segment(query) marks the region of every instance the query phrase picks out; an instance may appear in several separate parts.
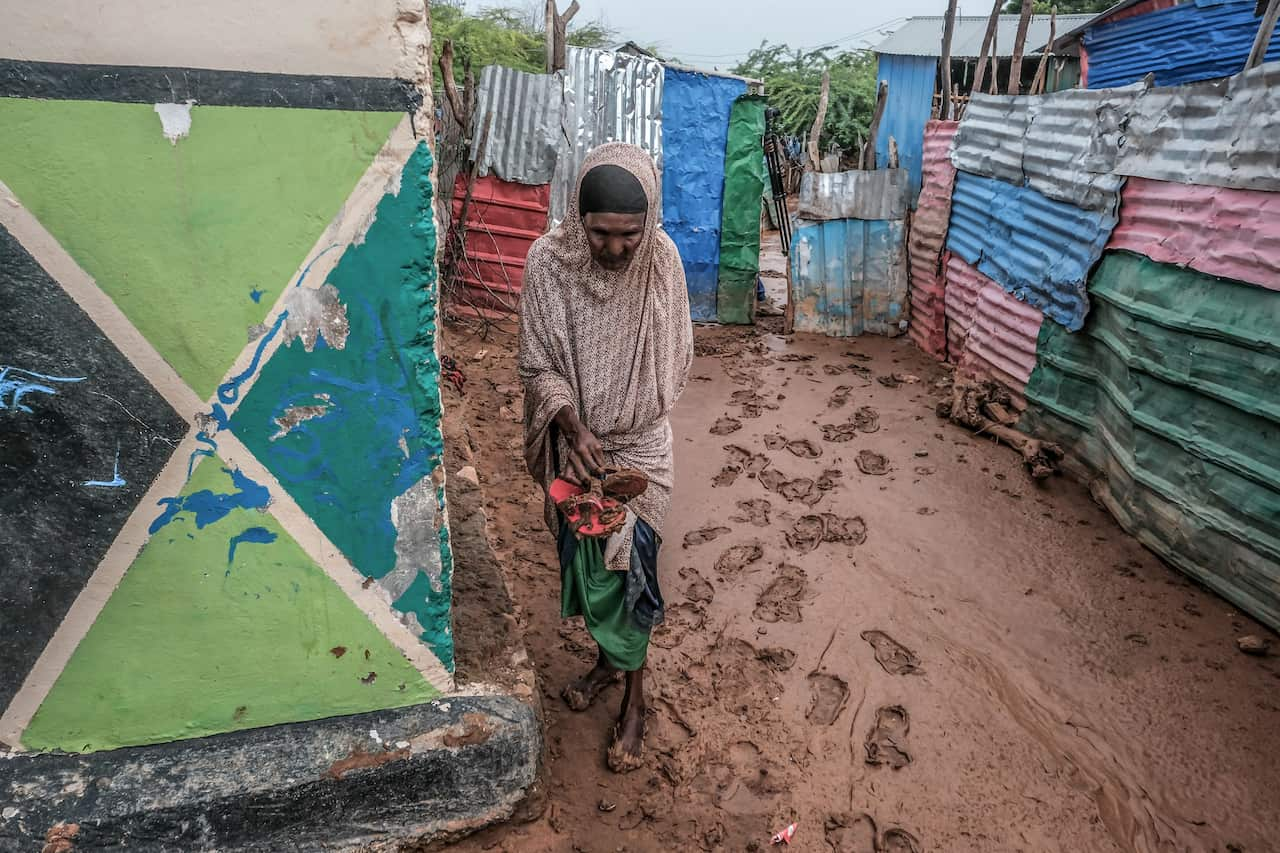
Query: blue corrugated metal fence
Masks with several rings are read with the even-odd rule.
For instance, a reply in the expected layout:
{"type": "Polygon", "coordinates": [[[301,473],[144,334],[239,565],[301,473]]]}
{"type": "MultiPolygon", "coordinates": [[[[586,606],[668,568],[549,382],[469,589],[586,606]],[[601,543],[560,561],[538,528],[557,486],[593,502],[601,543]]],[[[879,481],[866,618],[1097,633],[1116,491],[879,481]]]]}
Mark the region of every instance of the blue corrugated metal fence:
{"type": "Polygon", "coordinates": [[[875,144],[878,166],[884,167],[888,165],[890,135],[895,139],[899,152],[900,166],[910,173],[912,207],[922,185],[923,137],[925,126],[931,116],[937,69],[937,57],[929,57],[881,54],[878,58],[878,80],[888,81],[889,89],[885,109],[875,144]]]}
{"type": "Polygon", "coordinates": [[[898,323],[904,319],[908,285],[905,257],[905,228],[904,221],[841,219],[824,222],[797,220],[791,248],[792,280],[796,330],[840,337],[869,333],[893,336],[903,333],[898,323]]]}

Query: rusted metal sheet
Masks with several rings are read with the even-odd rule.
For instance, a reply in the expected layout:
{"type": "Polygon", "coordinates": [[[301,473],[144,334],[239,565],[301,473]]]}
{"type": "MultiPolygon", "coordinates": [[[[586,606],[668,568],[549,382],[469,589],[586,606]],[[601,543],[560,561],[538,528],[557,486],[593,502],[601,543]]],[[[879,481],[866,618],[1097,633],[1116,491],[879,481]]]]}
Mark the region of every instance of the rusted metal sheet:
{"type": "Polygon", "coordinates": [[[503,180],[534,185],[549,184],[553,178],[561,136],[562,112],[562,82],[558,75],[534,74],[500,66],[488,66],[482,69],[477,88],[472,153],[480,175],[494,173],[503,180]],[[483,153],[479,151],[482,140],[485,144],[483,153]]]}
{"type": "MultiPolygon", "coordinates": [[[[547,228],[550,185],[535,186],[505,181],[491,175],[476,179],[467,212],[464,258],[457,259],[458,281],[452,296],[455,307],[466,308],[481,314],[506,313],[517,310],[523,279],[525,262],[530,246],[547,228]]],[[[467,175],[458,175],[455,186],[452,212],[455,222],[461,217],[467,190],[467,175]]]]}
{"type": "Polygon", "coordinates": [[[817,221],[826,221],[847,218],[869,220],[905,220],[910,207],[910,192],[909,173],[904,169],[879,169],[875,170],[858,170],[832,173],[806,172],[802,178],[798,202],[798,213],[801,218],[817,221]]]}
{"type": "Polygon", "coordinates": [[[1138,90],[1138,86],[1118,92],[1097,92],[1076,89],[1036,96],[1012,96],[973,95],[955,137],[952,160],[957,169],[1019,185],[1027,184],[1046,197],[1090,210],[1114,212],[1124,177],[1111,172],[1126,112],[1109,108],[1114,103],[1126,104],[1138,90]]]}
{"type": "Polygon", "coordinates": [[[615,141],[635,144],[652,154],[660,174],[662,165],[662,112],[663,66],[656,60],[630,54],[571,47],[567,51],[566,66],[563,76],[563,94],[562,137],[552,184],[551,217],[554,223],[563,219],[581,166],[589,152],[600,144],[615,141]]]}
{"type": "Polygon", "coordinates": [[[905,258],[905,229],[903,221],[877,221],[845,219],[826,222],[797,221],[791,245],[792,285],[796,330],[838,337],[861,335],[866,332],[893,337],[902,333],[906,317],[907,277],[905,258]]]}
{"type": "Polygon", "coordinates": [[[989,280],[956,255],[948,252],[945,257],[944,279],[947,346],[947,360],[957,364],[966,351],[968,336],[975,319],[978,298],[984,284],[989,280]]]}
{"type": "Polygon", "coordinates": [[[968,315],[969,324],[963,339],[963,348],[956,358],[961,375],[995,381],[1009,390],[1018,410],[1026,408],[1025,387],[1036,365],[1037,342],[1044,316],[1038,309],[1017,300],[997,284],[955,256],[949,259],[948,280],[956,279],[958,288],[964,287],[964,299],[972,299],[973,287],[979,288],[968,315]]]}
{"type": "Polygon", "coordinates": [[[1013,294],[1045,312],[1053,320],[1073,331],[1079,330],[1089,309],[1085,283],[1090,269],[1099,258],[1116,223],[1115,214],[1090,211],[1047,198],[1029,187],[1015,186],[961,171],[956,176],[946,247],[1013,294]]]}
{"type": "Polygon", "coordinates": [[[940,360],[946,357],[946,342],[942,258],[951,207],[951,199],[956,171],[952,165],[948,153],[959,122],[931,120],[926,127],[924,138],[923,183],[908,239],[911,315],[909,336],[922,350],[940,360]]]}
{"type": "Polygon", "coordinates": [[[1126,249],[1160,261],[1280,291],[1280,194],[1209,186],[1199,186],[1132,178],[1123,190],[1119,221],[1107,248],[1126,249]]]}

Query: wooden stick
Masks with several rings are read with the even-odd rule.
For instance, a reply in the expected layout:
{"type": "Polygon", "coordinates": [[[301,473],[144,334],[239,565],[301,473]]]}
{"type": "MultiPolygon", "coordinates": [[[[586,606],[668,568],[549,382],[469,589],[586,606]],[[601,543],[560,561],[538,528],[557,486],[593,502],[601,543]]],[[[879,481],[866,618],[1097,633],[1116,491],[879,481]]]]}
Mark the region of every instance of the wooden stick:
{"type": "Polygon", "coordinates": [[[554,24],[555,32],[553,62],[552,72],[562,70],[566,67],[567,47],[567,25],[580,10],[577,0],[573,0],[569,8],[562,14],[556,16],[554,24]]]}
{"type": "Polygon", "coordinates": [[[940,61],[941,65],[941,101],[939,111],[939,117],[943,119],[948,118],[951,104],[951,50],[957,11],[958,0],[949,0],[945,19],[940,61]]]}
{"type": "Polygon", "coordinates": [[[558,16],[556,0],[546,0],[545,19],[546,59],[546,73],[550,74],[554,72],[555,38],[556,21],[558,16]]]}
{"type": "Polygon", "coordinates": [[[998,43],[998,31],[993,34],[991,50],[992,62],[992,69],[989,92],[990,94],[994,95],[998,94],[998,74],[999,68],[998,43]]]}
{"type": "Polygon", "coordinates": [[[892,135],[889,137],[888,150],[888,157],[887,168],[891,169],[895,169],[899,168],[899,150],[895,139],[892,135]]]}
{"type": "Polygon", "coordinates": [[[1011,95],[1020,95],[1023,55],[1027,34],[1033,8],[1033,0],[1023,0],[1017,33],[1015,39],[1011,60],[1007,93],[1011,95]]]}
{"type": "Polygon", "coordinates": [[[812,126],[808,146],[808,150],[814,172],[821,172],[821,160],[819,142],[829,104],[830,84],[830,73],[828,68],[823,75],[819,101],[816,118],[812,126]]]}
{"type": "Polygon", "coordinates": [[[999,16],[1003,4],[1002,0],[996,0],[989,18],[987,28],[979,55],[977,67],[970,91],[981,93],[988,61],[988,51],[992,53],[993,69],[993,79],[998,68],[998,59],[994,56],[995,42],[999,16]]]}
{"type": "Polygon", "coordinates": [[[1050,30],[1049,39],[1042,52],[1035,76],[1030,89],[1030,94],[1040,94],[1046,82],[1048,58],[1053,49],[1056,36],[1056,5],[1050,8],[1050,30]]]}
{"type": "Polygon", "coordinates": [[[1256,36],[1248,59],[1245,65],[1245,70],[1255,67],[1263,62],[1280,14],[1280,0],[1270,0],[1256,36]]]}
{"type": "Polygon", "coordinates": [[[889,87],[888,82],[883,80],[879,84],[876,104],[864,151],[865,168],[873,171],[876,167],[876,142],[881,122],[885,109],[889,87]]]}
{"type": "Polygon", "coordinates": [[[442,46],[439,63],[445,95],[455,120],[465,133],[469,131],[470,110],[459,100],[453,72],[454,58],[454,47],[451,39],[447,39],[442,46]]]}

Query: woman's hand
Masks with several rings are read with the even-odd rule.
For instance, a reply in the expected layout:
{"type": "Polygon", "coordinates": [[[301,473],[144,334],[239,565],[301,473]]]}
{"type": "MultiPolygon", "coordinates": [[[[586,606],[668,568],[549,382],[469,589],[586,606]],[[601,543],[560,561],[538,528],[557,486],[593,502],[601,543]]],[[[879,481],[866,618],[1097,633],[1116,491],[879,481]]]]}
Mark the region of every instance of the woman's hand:
{"type": "Polygon", "coordinates": [[[561,473],[565,479],[576,484],[585,486],[590,477],[597,476],[607,463],[601,443],[579,419],[571,406],[563,406],[553,419],[565,438],[569,448],[569,455],[567,469],[561,473]]]}

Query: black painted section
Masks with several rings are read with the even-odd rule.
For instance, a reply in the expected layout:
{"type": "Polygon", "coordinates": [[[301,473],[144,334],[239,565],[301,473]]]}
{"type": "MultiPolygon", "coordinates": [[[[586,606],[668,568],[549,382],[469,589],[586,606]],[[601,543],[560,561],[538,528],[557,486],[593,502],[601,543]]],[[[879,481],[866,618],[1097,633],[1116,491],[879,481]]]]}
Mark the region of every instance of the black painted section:
{"type": "Polygon", "coordinates": [[[450,697],[446,700],[394,710],[244,731],[189,741],[84,755],[19,755],[0,762],[0,808],[19,812],[13,818],[0,821],[0,850],[39,850],[48,828],[61,821],[80,825],[75,850],[126,849],[140,851],[262,850],[396,849],[395,842],[456,836],[509,816],[534,782],[542,738],[533,709],[509,696],[450,697]]]}
{"type": "Polygon", "coordinates": [[[154,104],[193,101],[200,105],[326,109],[392,112],[415,112],[422,102],[420,91],[409,81],[391,78],[280,74],[203,69],[130,66],[92,65],[0,59],[0,97],[105,101],[154,104]]]}
{"type": "Polygon", "coordinates": [[[186,423],[5,228],[0,229],[0,529],[0,709],[7,705],[74,600],[127,519],[186,431],[186,423]],[[115,482],[117,472],[124,486],[85,486],[86,481],[115,482]],[[46,380],[33,374],[64,378],[85,377],[79,382],[46,380]]]}

